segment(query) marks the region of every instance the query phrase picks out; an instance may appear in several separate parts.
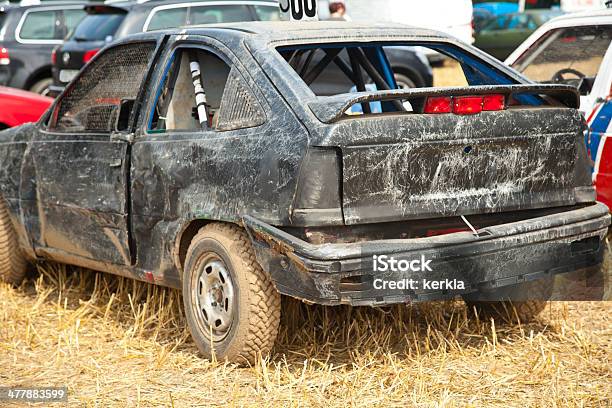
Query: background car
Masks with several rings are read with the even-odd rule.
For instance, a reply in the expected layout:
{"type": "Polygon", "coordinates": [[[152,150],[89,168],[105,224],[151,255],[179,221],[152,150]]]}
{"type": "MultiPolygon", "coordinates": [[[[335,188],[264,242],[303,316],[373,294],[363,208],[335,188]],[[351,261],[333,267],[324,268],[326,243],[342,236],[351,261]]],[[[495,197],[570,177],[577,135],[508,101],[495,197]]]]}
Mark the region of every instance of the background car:
{"type": "Polygon", "coordinates": [[[278,1],[251,0],[191,1],[173,1],[153,0],[144,2],[140,1],[113,1],[102,4],[91,4],[85,7],[86,16],[64,42],[53,51],[53,79],[52,94],[57,95],[79,70],[87,62],[105,45],[113,40],[135,33],[182,26],[212,23],[225,23],[262,20],[280,20],[278,1]]]}
{"type": "Polygon", "coordinates": [[[558,10],[531,10],[523,13],[518,13],[504,14],[492,18],[482,25],[482,28],[476,32],[476,40],[474,44],[477,47],[501,60],[506,58],[541,25],[553,18],[564,14],[558,10]]]}
{"type": "Polygon", "coordinates": [[[593,179],[597,190],[598,200],[612,207],[612,144],[609,140],[612,134],[612,10],[577,13],[558,18],[544,25],[530,37],[507,59],[506,63],[534,80],[543,83],[560,83],[573,85],[579,88],[581,96],[581,110],[588,120],[589,130],[586,135],[587,149],[593,165],[593,179]]]}
{"type": "Polygon", "coordinates": [[[52,98],[47,97],[30,92],[17,89],[9,88],[0,86],[0,131],[11,127],[18,126],[30,122],[36,122],[53,102],[52,98]]]}
{"type": "Polygon", "coordinates": [[[14,6],[10,5],[0,6],[0,85],[23,89],[42,94],[47,94],[52,81],[51,52],[55,46],[62,43],[63,39],[77,24],[85,15],[83,8],[85,2],[72,2],[55,1],[31,6],[14,6]]]}

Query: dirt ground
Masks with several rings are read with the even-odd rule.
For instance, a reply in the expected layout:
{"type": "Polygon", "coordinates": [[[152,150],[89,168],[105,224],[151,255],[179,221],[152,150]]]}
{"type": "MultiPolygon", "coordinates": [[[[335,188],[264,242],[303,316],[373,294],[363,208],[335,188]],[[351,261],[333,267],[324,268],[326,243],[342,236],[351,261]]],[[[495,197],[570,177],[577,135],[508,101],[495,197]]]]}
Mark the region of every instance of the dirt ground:
{"type": "MultiPolygon", "coordinates": [[[[612,407],[612,302],[555,302],[534,322],[525,326],[508,318],[494,321],[468,318],[466,306],[460,301],[396,307],[389,310],[365,308],[322,308],[285,300],[280,336],[271,356],[248,368],[202,360],[188,335],[177,292],[113,276],[54,265],[43,265],[18,289],[0,283],[0,385],[21,386],[68,386],[70,407],[310,406],[321,407],[612,407]]],[[[438,71],[437,86],[452,80],[452,66],[438,71]]]]}

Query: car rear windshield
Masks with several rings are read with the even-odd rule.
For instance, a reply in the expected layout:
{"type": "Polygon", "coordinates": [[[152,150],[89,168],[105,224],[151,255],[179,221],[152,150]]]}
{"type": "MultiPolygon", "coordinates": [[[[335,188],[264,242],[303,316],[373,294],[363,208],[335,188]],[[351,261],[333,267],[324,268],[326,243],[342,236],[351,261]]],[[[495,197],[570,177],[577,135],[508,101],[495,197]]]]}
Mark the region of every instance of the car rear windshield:
{"type": "Polygon", "coordinates": [[[433,84],[422,83],[422,86],[451,87],[462,87],[472,85],[494,85],[515,83],[507,75],[464,50],[448,44],[437,45],[414,43],[374,43],[366,45],[344,44],[309,45],[277,48],[282,56],[317,96],[328,96],[350,92],[357,92],[361,81],[366,91],[383,90],[382,86],[389,89],[405,87],[411,88],[418,87],[418,71],[432,70],[425,55],[438,53],[447,57],[441,66],[433,70],[433,84]]]}
{"type": "Polygon", "coordinates": [[[502,64],[498,67],[478,57],[467,50],[449,43],[418,43],[374,42],[364,44],[356,43],[306,44],[278,47],[277,51],[300,79],[318,98],[318,106],[342,101],[342,105],[354,101],[345,113],[346,115],[379,114],[399,112],[412,113],[425,113],[426,102],[442,94],[447,102],[456,97],[460,99],[468,95],[476,95],[471,99],[477,102],[482,95],[476,91],[492,94],[496,88],[500,94],[494,96],[504,101],[504,107],[490,110],[501,110],[506,108],[538,106],[548,104],[537,90],[512,91],[504,86],[522,83],[504,70],[502,64]],[[429,65],[425,56],[435,52],[444,57],[442,65],[433,69],[429,65]],[[429,78],[418,78],[423,75],[429,78]]]}
{"type": "MultiPolygon", "coordinates": [[[[564,70],[572,70],[573,74],[592,79],[596,77],[606,52],[609,48],[612,37],[612,25],[601,25],[599,26],[583,26],[562,28],[551,30],[538,39],[530,48],[513,63],[512,67],[534,80],[540,82],[560,82],[558,74],[564,70]]],[[[565,75],[571,74],[566,71],[565,75]]]]}
{"type": "Polygon", "coordinates": [[[105,40],[109,37],[113,37],[125,17],[125,13],[118,13],[114,14],[89,14],[80,22],[69,37],[69,39],[77,41],[101,41],[105,40]]]}

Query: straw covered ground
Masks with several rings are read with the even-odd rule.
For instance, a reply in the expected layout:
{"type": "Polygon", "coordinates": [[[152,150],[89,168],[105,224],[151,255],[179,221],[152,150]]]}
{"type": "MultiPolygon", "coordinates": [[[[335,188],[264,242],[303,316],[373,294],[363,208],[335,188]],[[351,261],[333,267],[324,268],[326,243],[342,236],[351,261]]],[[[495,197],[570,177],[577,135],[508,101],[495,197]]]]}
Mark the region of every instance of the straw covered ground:
{"type": "Polygon", "coordinates": [[[16,289],[0,283],[0,385],[69,386],[69,406],[175,406],[385,406],[453,407],[457,406],[542,407],[611,407],[612,377],[610,354],[612,347],[612,302],[554,303],[533,324],[523,325],[515,322],[469,319],[462,301],[392,308],[388,310],[364,308],[322,308],[284,300],[285,311],[280,336],[272,355],[253,367],[240,367],[201,359],[188,335],[180,306],[180,293],[113,276],[51,264],[37,267],[39,273],[16,289]]]}

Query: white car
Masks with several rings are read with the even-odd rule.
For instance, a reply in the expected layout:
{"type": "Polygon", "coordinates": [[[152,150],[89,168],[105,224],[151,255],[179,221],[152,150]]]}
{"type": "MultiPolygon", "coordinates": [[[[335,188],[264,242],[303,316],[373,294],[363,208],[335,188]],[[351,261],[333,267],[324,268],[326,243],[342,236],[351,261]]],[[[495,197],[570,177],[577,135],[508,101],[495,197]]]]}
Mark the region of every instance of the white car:
{"type": "Polygon", "coordinates": [[[511,54],[505,62],[534,81],[571,84],[577,86],[581,95],[581,109],[588,122],[589,128],[586,139],[587,150],[593,164],[593,178],[598,194],[598,200],[612,208],[612,9],[571,14],[554,19],[542,26],[511,54]]]}

